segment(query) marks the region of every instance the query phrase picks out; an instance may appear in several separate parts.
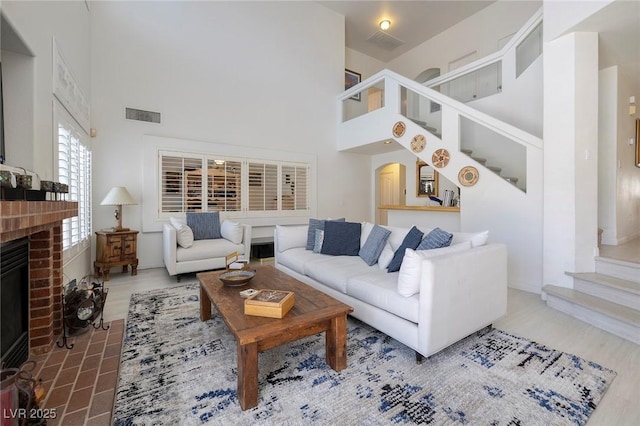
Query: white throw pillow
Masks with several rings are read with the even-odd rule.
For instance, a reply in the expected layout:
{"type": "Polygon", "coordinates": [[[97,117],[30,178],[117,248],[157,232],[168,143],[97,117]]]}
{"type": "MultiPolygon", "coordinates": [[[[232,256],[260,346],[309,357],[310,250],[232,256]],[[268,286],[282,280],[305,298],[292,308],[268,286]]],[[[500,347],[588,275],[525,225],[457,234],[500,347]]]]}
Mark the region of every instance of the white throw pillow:
{"type": "MultiPolygon", "coordinates": [[[[394,251],[389,242],[387,241],[383,250],[378,258],[378,267],[382,270],[386,270],[392,259],[394,255],[394,251]]],[[[384,227],[387,228],[389,227],[384,227]]]]}
{"type": "Polygon", "coordinates": [[[306,247],[307,241],[307,234],[308,226],[306,225],[290,226],[276,225],[277,232],[276,232],[278,252],[282,252],[292,248],[301,247],[306,247]]]}
{"type": "Polygon", "coordinates": [[[405,228],[407,227],[382,226],[391,231],[391,233],[387,241],[388,241],[391,247],[394,251],[398,249],[402,243],[404,239],[409,232],[411,227],[405,228]]]}
{"type": "Polygon", "coordinates": [[[409,248],[405,250],[404,258],[400,268],[398,279],[397,288],[398,293],[405,297],[409,297],[420,292],[421,266],[423,260],[441,255],[468,250],[471,248],[471,242],[467,241],[459,244],[441,248],[426,250],[421,250],[417,251],[409,248]]]}
{"type": "Polygon", "coordinates": [[[362,248],[364,245],[368,237],[374,226],[374,224],[372,223],[366,222],[362,222],[361,226],[361,230],[360,247],[362,248]]]}
{"type": "Polygon", "coordinates": [[[488,241],[489,231],[488,230],[480,232],[474,233],[453,232],[453,237],[450,245],[458,244],[462,242],[470,241],[472,247],[477,247],[485,245],[488,241]]]}
{"type": "Polygon", "coordinates": [[[170,222],[172,226],[177,229],[181,225],[186,225],[186,219],[182,218],[170,217],[170,222]]]}
{"type": "Polygon", "coordinates": [[[192,229],[186,224],[182,223],[178,220],[174,221],[174,218],[170,218],[171,224],[176,230],[176,237],[177,243],[180,247],[187,248],[191,247],[194,242],[194,235],[192,229]]]}
{"type": "Polygon", "coordinates": [[[221,225],[220,232],[222,237],[230,241],[235,244],[239,244],[242,242],[243,234],[243,226],[237,222],[233,222],[229,220],[224,220],[221,225]]]}

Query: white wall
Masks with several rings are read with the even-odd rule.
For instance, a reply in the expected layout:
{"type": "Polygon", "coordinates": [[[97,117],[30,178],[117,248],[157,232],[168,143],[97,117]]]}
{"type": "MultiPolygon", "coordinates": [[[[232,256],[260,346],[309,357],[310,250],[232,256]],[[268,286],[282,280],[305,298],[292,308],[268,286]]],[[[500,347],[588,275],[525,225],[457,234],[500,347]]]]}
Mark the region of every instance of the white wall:
{"type": "MultiPolygon", "coordinates": [[[[3,87],[6,94],[4,110],[5,114],[7,158],[9,165],[21,166],[34,171],[43,179],[53,180],[57,179],[57,165],[54,160],[53,85],[52,65],[53,39],[55,40],[73,74],[75,80],[87,99],[91,99],[90,28],[90,15],[84,1],[9,1],[3,0],[2,13],[33,56],[22,53],[2,52],[3,70],[7,69],[3,87]]],[[[79,279],[91,271],[91,253],[88,249],[69,259],[66,252],[64,260],[64,282],[74,278],[79,279]]]]}
{"type": "Polygon", "coordinates": [[[387,68],[386,63],[347,47],[345,50],[345,67],[362,75],[362,81],[375,74],[383,69],[387,68]]]}
{"type": "Polygon", "coordinates": [[[618,67],[614,66],[599,71],[598,146],[598,227],[603,230],[602,239],[603,244],[615,244],[617,232],[616,222],[617,198],[616,180],[617,158],[617,130],[618,114],[617,105],[618,67]]]}
{"type": "Polygon", "coordinates": [[[544,283],[572,288],[573,282],[564,272],[590,272],[595,269],[594,258],[597,247],[597,196],[598,74],[598,33],[572,33],[545,44],[544,79],[544,139],[545,143],[544,158],[544,283]]]}
{"type": "MultiPolygon", "coordinates": [[[[324,7],[312,2],[92,2],[93,127],[97,129],[94,175],[94,228],[112,226],[112,208],[98,205],[111,186],[125,185],[135,198],[144,202],[142,187],[142,141],[145,134],[187,141],[244,146],[249,154],[252,148],[291,151],[315,156],[317,160],[316,204],[318,216],[343,216],[356,220],[367,220],[369,201],[369,162],[368,157],[336,152],[336,96],[344,90],[344,18],[324,7]],[[162,112],[162,125],[124,120],[125,106],[162,112]]],[[[140,268],[161,266],[160,233],[145,233],[139,236],[140,268]]],[[[125,207],[123,225],[141,230],[142,207],[138,206],[125,207]]],[[[189,149],[188,143],[175,149],[189,149]]]]}

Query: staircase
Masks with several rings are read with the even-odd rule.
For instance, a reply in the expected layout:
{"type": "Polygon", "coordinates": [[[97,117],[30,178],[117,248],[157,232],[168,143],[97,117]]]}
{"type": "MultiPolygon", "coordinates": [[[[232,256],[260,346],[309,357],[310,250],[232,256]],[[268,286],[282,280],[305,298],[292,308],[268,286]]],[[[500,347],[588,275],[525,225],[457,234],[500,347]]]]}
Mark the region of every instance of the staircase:
{"type": "Polygon", "coordinates": [[[574,288],[572,289],[550,285],[543,286],[543,291],[546,295],[547,305],[611,333],[640,345],[640,263],[597,257],[596,262],[596,273],[565,273],[574,278],[574,288]]]}

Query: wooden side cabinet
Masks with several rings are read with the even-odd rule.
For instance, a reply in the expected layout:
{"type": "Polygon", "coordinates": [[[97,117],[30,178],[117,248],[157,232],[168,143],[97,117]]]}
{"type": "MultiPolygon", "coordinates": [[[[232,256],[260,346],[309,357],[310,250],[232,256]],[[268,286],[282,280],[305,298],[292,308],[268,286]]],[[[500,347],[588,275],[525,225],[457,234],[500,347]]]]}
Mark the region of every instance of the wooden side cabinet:
{"type": "Polygon", "coordinates": [[[131,275],[137,275],[137,267],[138,263],[137,252],[137,235],[139,231],[131,230],[125,231],[99,231],[95,232],[97,237],[96,258],[94,265],[95,275],[103,277],[104,281],[109,281],[110,268],[118,266],[122,266],[122,271],[127,272],[129,266],[131,266],[131,275]]]}

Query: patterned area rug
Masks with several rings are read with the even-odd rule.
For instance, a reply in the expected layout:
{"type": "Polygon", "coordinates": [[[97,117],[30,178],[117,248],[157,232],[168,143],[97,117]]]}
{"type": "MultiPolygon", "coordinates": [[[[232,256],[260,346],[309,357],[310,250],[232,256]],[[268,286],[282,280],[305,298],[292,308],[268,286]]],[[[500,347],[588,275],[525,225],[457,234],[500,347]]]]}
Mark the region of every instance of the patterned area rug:
{"type": "Polygon", "coordinates": [[[324,335],[317,335],[259,354],[259,405],[252,409],[241,411],[236,394],[236,345],[224,322],[214,314],[208,322],[199,321],[199,284],[132,295],[113,417],[113,424],[196,425],[201,424],[248,425],[263,424],[284,425],[313,424],[326,425],[447,424],[523,425],[527,424],[584,425],[617,373],[597,364],[494,329],[484,329],[416,365],[414,351],[351,317],[348,321],[347,368],[338,374],[325,363],[324,335]]]}

